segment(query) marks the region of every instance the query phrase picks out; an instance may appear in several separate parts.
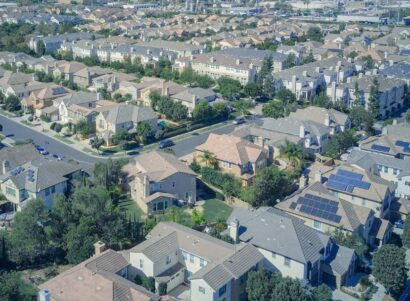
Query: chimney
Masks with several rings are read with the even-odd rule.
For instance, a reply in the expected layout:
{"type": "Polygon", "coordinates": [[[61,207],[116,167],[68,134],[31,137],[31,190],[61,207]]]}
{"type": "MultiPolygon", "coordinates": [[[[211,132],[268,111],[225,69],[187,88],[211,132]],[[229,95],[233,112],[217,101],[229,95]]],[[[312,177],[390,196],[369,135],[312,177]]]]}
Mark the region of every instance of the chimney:
{"type": "Polygon", "coordinates": [[[97,92],[96,95],[96,100],[99,101],[101,100],[101,93],[97,92]]]}
{"type": "Polygon", "coordinates": [[[320,67],[319,66],[315,68],[315,71],[318,73],[322,72],[321,71],[320,67]]]}
{"type": "Polygon", "coordinates": [[[384,54],[384,58],[387,59],[388,55],[387,51],[385,51],[384,54]]]}
{"type": "Polygon", "coordinates": [[[363,73],[359,73],[359,78],[363,78],[363,73]]]}
{"type": "Polygon", "coordinates": [[[325,116],[325,124],[326,126],[330,126],[330,117],[328,113],[326,113],[325,116]]]}
{"type": "Polygon", "coordinates": [[[321,171],[317,171],[315,174],[314,178],[315,182],[323,183],[322,182],[323,180],[321,171]]]}
{"type": "Polygon", "coordinates": [[[296,75],[292,75],[292,92],[295,93],[296,93],[296,82],[297,78],[296,75]]]}
{"type": "Polygon", "coordinates": [[[239,65],[241,63],[240,59],[236,59],[236,65],[239,65]]]}
{"type": "Polygon", "coordinates": [[[307,74],[307,70],[305,70],[302,72],[303,76],[305,76],[306,78],[307,74]]]}
{"type": "Polygon", "coordinates": [[[349,63],[353,63],[351,62],[353,61],[351,57],[349,57],[348,60],[349,63]]]}
{"type": "Polygon", "coordinates": [[[38,294],[39,300],[40,301],[51,301],[51,297],[50,293],[47,289],[43,289],[41,290],[40,290],[38,294]]]}
{"type": "Polygon", "coordinates": [[[147,53],[148,55],[151,54],[151,50],[149,49],[147,49],[147,53]]]}
{"type": "Polygon", "coordinates": [[[10,165],[9,161],[5,160],[3,161],[2,162],[2,174],[3,174],[7,173],[10,169],[10,165]]]}
{"type": "Polygon", "coordinates": [[[391,67],[394,63],[393,60],[389,60],[389,64],[391,67]]]}
{"type": "Polygon", "coordinates": [[[331,95],[332,101],[336,101],[336,82],[333,81],[331,85],[331,95]]]}
{"type": "Polygon", "coordinates": [[[305,129],[303,125],[301,125],[300,128],[299,136],[300,138],[304,138],[305,136],[305,129]]]}
{"type": "Polygon", "coordinates": [[[215,58],[213,57],[211,57],[210,60],[211,63],[215,62],[215,58]]]}
{"type": "Polygon", "coordinates": [[[341,67],[342,63],[341,61],[338,61],[337,64],[338,67],[341,67]]]}
{"type": "Polygon", "coordinates": [[[235,218],[234,219],[234,220],[230,222],[229,229],[229,234],[231,238],[232,238],[234,242],[237,242],[239,238],[239,220],[235,218]]]}
{"type": "Polygon", "coordinates": [[[306,175],[302,175],[299,180],[299,189],[302,189],[306,187],[307,185],[307,179],[306,175]]]}
{"type": "Polygon", "coordinates": [[[94,245],[95,255],[98,256],[102,254],[106,249],[106,247],[105,243],[101,242],[102,241],[97,241],[94,245]]]}
{"type": "Polygon", "coordinates": [[[397,125],[398,122],[397,119],[393,119],[393,125],[397,125]]]}

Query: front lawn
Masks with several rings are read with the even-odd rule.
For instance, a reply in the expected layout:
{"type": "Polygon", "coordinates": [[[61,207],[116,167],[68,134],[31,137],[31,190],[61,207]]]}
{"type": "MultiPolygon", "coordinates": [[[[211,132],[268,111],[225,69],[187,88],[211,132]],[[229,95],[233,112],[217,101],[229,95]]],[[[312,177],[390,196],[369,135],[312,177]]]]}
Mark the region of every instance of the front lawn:
{"type": "Polygon", "coordinates": [[[204,212],[206,221],[209,223],[213,223],[221,220],[226,221],[233,209],[233,208],[228,205],[224,202],[217,199],[209,199],[204,202],[203,207],[204,212]]]}

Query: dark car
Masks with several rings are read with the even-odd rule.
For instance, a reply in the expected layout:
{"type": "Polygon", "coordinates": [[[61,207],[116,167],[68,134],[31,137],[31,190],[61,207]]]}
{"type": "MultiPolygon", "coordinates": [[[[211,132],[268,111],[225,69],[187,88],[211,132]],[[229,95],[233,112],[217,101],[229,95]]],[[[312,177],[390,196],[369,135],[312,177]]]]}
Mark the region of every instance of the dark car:
{"type": "Polygon", "coordinates": [[[395,227],[399,229],[404,229],[404,221],[400,220],[397,220],[394,224],[395,227]]]}
{"type": "Polygon", "coordinates": [[[159,142],[159,148],[162,149],[173,146],[174,144],[174,142],[173,141],[169,139],[166,139],[159,142]]]}
{"type": "Polygon", "coordinates": [[[236,117],[233,122],[233,124],[238,125],[245,123],[246,121],[244,117],[236,117]]]}

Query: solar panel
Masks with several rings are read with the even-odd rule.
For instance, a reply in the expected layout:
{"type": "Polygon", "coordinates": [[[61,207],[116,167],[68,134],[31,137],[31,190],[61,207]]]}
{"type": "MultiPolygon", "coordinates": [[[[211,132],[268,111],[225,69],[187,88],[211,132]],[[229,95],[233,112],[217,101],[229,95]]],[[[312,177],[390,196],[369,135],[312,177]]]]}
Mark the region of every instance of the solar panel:
{"type": "MultiPolygon", "coordinates": [[[[337,175],[333,175],[333,174],[329,176],[329,181],[327,182],[331,181],[332,183],[337,182],[342,184],[337,184],[339,188],[337,188],[333,183],[332,185],[336,187],[333,187],[333,188],[341,190],[342,185],[340,185],[343,184],[347,187],[344,187],[343,191],[352,192],[354,188],[355,187],[359,187],[359,188],[368,190],[370,187],[370,183],[362,181],[360,178],[359,180],[357,175],[353,178],[351,177],[341,176],[338,171],[337,175]]],[[[359,175],[360,174],[352,173],[353,174],[359,175]]],[[[332,186],[328,187],[332,188],[332,186]]],[[[359,176],[363,177],[362,175],[359,176]]]]}
{"type": "Polygon", "coordinates": [[[407,147],[408,147],[410,143],[405,141],[399,140],[398,139],[395,143],[396,146],[407,147]]]}
{"type": "Polygon", "coordinates": [[[340,176],[351,178],[359,180],[361,180],[363,177],[364,176],[358,173],[348,171],[341,169],[339,169],[336,174],[340,176]]]}
{"type": "Polygon", "coordinates": [[[388,152],[390,151],[390,147],[388,147],[376,144],[373,144],[371,147],[371,149],[381,152],[388,152]]]}
{"type": "Polygon", "coordinates": [[[327,187],[335,189],[342,191],[345,191],[347,187],[347,185],[343,183],[331,180],[328,180],[326,184],[327,184],[327,187]]]}
{"type": "Polygon", "coordinates": [[[289,208],[293,210],[296,208],[297,204],[298,203],[292,202],[289,208]]]}

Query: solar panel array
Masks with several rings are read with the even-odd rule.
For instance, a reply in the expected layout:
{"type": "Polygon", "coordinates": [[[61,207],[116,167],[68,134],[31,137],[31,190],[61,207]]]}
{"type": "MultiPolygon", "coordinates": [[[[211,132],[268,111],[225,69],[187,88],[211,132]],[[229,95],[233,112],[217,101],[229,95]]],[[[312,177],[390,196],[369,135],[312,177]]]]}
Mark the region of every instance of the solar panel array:
{"type": "Polygon", "coordinates": [[[33,182],[35,181],[34,174],[35,173],[34,170],[28,169],[28,175],[27,173],[28,177],[28,181],[33,182]]]}
{"type": "Polygon", "coordinates": [[[397,140],[395,143],[395,145],[403,148],[403,152],[405,152],[410,153],[410,142],[403,141],[401,140],[397,140]]]}
{"type": "Polygon", "coordinates": [[[11,175],[13,176],[17,176],[19,174],[24,171],[24,168],[20,166],[15,169],[16,170],[11,171],[11,175]]]}
{"type": "Polygon", "coordinates": [[[390,151],[390,147],[388,147],[376,144],[373,144],[371,147],[371,149],[377,151],[382,152],[386,152],[386,153],[390,151]]]}
{"type": "MultiPolygon", "coordinates": [[[[301,205],[299,210],[300,212],[315,216],[326,220],[334,222],[339,223],[342,217],[336,214],[338,207],[338,202],[333,201],[322,197],[316,196],[307,193],[304,197],[299,197],[297,203],[301,205]]],[[[290,207],[296,207],[296,203],[292,203],[290,207]]]]}
{"type": "Polygon", "coordinates": [[[344,191],[352,194],[354,188],[359,188],[367,190],[370,188],[370,183],[362,181],[363,175],[357,173],[339,169],[335,175],[334,174],[330,175],[328,180],[326,184],[328,188],[335,189],[340,191],[344,191]]]}

